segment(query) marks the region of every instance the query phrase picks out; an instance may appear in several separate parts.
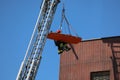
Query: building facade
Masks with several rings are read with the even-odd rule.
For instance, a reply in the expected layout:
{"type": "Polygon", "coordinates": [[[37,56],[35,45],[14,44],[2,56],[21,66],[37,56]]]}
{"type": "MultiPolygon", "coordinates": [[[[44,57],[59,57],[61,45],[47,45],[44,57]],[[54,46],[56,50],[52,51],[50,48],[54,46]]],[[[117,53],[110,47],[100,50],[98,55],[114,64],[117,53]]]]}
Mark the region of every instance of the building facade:
{"type": "Polygon", "coordinates": [[[88,40],[83,41],[77,44],[73,44],[69,45],[71,48],[71,50],[67,52],[62,53],[60,56],[60,73],[59,80],[120,80],[120,36],[115,36],[117,37],[110,37],[98,39],[88,40]]]}

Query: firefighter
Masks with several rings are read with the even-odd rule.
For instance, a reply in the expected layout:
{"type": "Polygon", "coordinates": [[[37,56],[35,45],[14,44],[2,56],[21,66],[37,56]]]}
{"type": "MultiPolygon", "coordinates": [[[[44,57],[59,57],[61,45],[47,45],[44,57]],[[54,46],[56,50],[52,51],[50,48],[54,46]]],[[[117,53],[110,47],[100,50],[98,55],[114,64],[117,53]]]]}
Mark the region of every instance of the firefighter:
{"type": "MultiPolygon", "coordinates": [[[[68,47],[66,42],[60,41],[54,41],[56,46],[58,47],[58,54],[59,54],[63,53],[64,49],[66,51],[69,51],[71,48],[68,47]]],[[[61,30],[57,30],[57,33],[61,33],[61,30]]]]}

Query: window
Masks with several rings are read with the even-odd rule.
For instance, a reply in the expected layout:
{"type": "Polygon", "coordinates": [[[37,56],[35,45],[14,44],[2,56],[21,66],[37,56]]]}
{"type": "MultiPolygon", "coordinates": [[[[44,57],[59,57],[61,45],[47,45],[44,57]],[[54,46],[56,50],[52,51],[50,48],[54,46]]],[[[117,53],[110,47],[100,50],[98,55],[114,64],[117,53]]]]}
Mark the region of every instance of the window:
{"type": "Polygon", "coordinates": [[[110,72],[108,71],[101,71],[97,72],[91,72],[91,80],[110,80],[110,72]]]}

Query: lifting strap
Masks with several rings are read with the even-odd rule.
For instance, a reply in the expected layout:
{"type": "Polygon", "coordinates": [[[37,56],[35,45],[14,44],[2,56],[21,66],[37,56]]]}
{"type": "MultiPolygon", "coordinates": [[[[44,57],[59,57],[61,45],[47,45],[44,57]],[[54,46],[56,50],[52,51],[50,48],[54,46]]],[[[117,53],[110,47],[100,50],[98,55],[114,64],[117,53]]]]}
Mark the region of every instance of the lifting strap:
{"type": "Polygon", "coordinates": [[[62,30],[62,24],[63,24],[63,22],[65,20],[66,24],[68,25],[68,31],[69,31],[69,33],[71,35],[71,30],[74,32],[77,37],[79,37],[78,34],[75,32],[75,30],[73,29],[66,16],[65,16],[65,8],[64,8],[64,3],[63,3],[62,15],[61,15],[62,18],[61,19],[60,25],[59,28],[60,30],[62,30]],[[70,29],[72,29],[70,30],[70,29]]]}
{"type": "Polygon", "coordinates": [[[64,18],[65,11],[64,7],[64,3],[63,5],[62,14],[61,12],[62,16],[61,14],[61,20],[60,24],[59,29],[62,30],[62,26],[64,18]]]}

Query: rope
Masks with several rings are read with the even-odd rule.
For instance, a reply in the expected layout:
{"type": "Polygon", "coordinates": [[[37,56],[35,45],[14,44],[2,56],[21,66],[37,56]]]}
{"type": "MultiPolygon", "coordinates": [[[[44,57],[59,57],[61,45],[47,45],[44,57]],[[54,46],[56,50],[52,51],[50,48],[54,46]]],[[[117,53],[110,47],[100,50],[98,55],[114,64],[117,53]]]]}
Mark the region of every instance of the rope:
{"type": "Polygon", "coordinates": [[[62,15],[61,14],[61,18],[62,16],[60,24],[59,29],[62,30],[62,26],[64,19],[66,23],[67,23],[68,27],[69,34],[71,35],[71,30],[74,32],[77,37],[79,37],[75,30],[74,30],[68,20],[65,15],[65,13],[64,2],[63,4],[62,15]]]}
{"type": "Polygon", "coordinates": [[[69,28],[70,25],[64,13],[64,18],[68,26],[68,30],[70,35],[71,35],[70,26],[69,28]]]}
{"type": "Polygon", "coordinates": [[[60,24],[59,29],[62,30],[62,26],[64,19],[64,15],[65,11],[64,6],[64,2],[63,5],[63,9],[61,15],[62,13],[61,17],[61,21],[60,24]]]}
{"type": "Polygon", "coordinates": [[[66,17],[64,13],[64,18],[68,26],[68,30],[71,36],[71,34],[70,27],[71,29],[74,33],[75,33],[77,37],[79,37],[75,30],[74,30],[66,17]]]}

